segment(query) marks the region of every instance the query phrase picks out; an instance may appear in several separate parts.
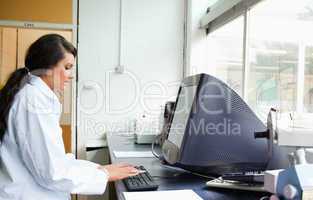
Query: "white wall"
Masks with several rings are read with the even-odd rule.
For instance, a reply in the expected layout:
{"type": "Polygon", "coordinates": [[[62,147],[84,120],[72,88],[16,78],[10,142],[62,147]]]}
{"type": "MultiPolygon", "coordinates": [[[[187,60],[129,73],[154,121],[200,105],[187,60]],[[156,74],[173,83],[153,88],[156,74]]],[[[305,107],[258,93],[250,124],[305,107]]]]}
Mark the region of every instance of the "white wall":
{"type": "MultiPolygon", "coordinates": [[[[188,62],[188,66],[186,70],[188,75],[199,73],[202,71],[206,71],[208,70],[201,70],[208,68],[208,63],[207,58],[211,55],[207,55],[206,38],[206,34],[205,29],[200,29],[200,20],[205,14],[208,7],[214,4],[217,0],[189,0],[188,7],[188,37],[187,35],[188,41],[188,48],[187,52],[188,62]]],[[[212,69],[212,73],[214,76],[214,69],[212,69]]]]}
{"type": "Polygon", "coordinates": [[[81,145],[89,138],[102,138],[104,132],[123,132],[131,129],[130,123],[137,117],[144,114],[158,113],[165,101],[176,95],[179,84],[182,77],[183,67],[184,10],[184,1],[178,0],[140,0],[122,1],[121,65],[125,66],[125,71],[122,75],[114,73],[114,68],[119,64],[119,23],[120,5],[118,0],[79,0],[78,70],[79,79],[78,100],[78,135],[81,145]]]}

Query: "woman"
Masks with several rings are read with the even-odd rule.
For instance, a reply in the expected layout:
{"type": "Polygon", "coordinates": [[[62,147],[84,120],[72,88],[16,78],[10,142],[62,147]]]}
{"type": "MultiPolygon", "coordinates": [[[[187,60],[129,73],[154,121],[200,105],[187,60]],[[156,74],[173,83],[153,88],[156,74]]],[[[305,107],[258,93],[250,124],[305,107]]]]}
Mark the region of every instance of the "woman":
{"type": "Polygon", "coordinates": [[[76,55],[76,48],[60,35],[50,34],[41,37],[30,46],[27,52],[25,60],[25,68],[17,69],[10,77],[0,92],[0,199],[13,200],[65,200],[70,199],[70,194],[100,194],[104,192],[107,182],[119,180],[139,173],[134,167],[126,164],[101,166],[91,162],[75,159],[73,155],[65,153],[59,121],[61,112],[61,105],[54,92],[62,91],[65,84],[69,82],[72,77],[70,71],[73,66],[76,55]]]}

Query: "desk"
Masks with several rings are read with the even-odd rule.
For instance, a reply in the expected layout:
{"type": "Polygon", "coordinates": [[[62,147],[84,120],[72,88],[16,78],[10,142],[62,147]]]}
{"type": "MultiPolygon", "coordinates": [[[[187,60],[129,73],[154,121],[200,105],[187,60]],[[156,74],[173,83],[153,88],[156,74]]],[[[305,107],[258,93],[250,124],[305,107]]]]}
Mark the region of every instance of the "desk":
{"type": "MultiPolygon", "coordinates": [[[[133,136],[129,135],[118,135],[108,134],[107,139],[111,163],[119,163],[123,162],[129,163],[135,165],[143,165],[149,172],[153,176],[155,180],[159,185],[158,190],[190,189],[194,191],[205,200],[258,200],[267,194],[242,191],[229,190],[221,189],[207,189],[205,183],[209,180],[206,178],[202,178],[183,171],[182,171],[167,167],[161,164],[158,159],[154,158],[116,158],[113,153],[113,151],[146,151],[151,149],[151,145],[138,145],[134,144],[134,140],[133,136]]],[[[127,191],[122,181],[116,181],[114,184],[118,200],[124,200],[123,192],[127,191]]]]}

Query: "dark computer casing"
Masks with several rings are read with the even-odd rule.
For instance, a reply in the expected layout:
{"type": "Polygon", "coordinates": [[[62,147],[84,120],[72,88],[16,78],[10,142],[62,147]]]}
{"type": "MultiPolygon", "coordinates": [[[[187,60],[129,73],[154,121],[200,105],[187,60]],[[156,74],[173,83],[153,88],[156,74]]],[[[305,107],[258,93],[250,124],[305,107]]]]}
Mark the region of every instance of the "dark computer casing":
{"type": "MultiPolygon", "coordinates": [[[[263,132],[268,129],[238,94],[223,82],[212,76],[205,74],[199,74],[184,79],[179,90],[175,105],[176,106],[179,99],[182,88],[185,87],[196,86],[196,91],[183,135],[182,143],[180,147],[176,145],[171,141],[167,139],[162,146],[162,150],[165,161],[171,165],[180,167],[184,169],[203,174],[214,174],[219,175],[227,173],[253,171],[261,171],[266,170],[274,152],[269,152],[267,139],[255,139],[255,132],[263,132]]],[[[177,111],[175,106],[175,113],[177,111]]]]}

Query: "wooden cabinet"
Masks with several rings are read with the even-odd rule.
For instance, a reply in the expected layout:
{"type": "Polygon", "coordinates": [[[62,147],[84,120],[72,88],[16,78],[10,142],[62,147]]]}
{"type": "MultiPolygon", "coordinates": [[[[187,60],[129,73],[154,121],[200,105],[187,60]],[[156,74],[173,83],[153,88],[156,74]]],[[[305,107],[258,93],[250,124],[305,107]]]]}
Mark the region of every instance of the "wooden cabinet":
{"type": "Polygon", "coordinates": [[[0,0],[0,19],[3,20],[27,21],[55,23],[64,24],[71,24],[73,21],[73,0],[55,0],[51,1],[45,0],[0,0]]]}
{"type": "MultiPolygon", "coordinates": [[[[72,32],[64,30],[52,30],[36,29],[14,28],[0,27],[0,86],[2,87],[5,83],[11,73],[17,68],[24,67],[24,61],[27,50],[32,43],[40,37],[46,34],[55,33],[61,35],[67,39],[68,41],[72,41],[72,32]]],[[[69,84],[65,89],[63,94],[60,95],[60,100],[63,105],[63,111],[61,119],[61,125],[63,132],[63,138],[65,146],[66,152],[71,152],[71,143],[72,139],[71,134],[71,120],[72,84],[69,84]]]]}
{"type": "Polygon", "coordinates": [[[61,35],[67,39],[68,41],[72,41],[72,32],[70,31],[58,31],[54,30],[34,29],[27,29],[19,28],[18,31],[18,40],[17,45],[18,49],[17,56],[18,56],[17,67],[24,67],[24,61],[27,49],[32,43],[40,37],[47,34],[54,33],[61,35]]]}
{"type": "Polygon", "coordinates": [[[4,85],[8,78],[11,73],[16,70],[17,52],[17,28],[0,27],[0,89],[4,85]]]}

